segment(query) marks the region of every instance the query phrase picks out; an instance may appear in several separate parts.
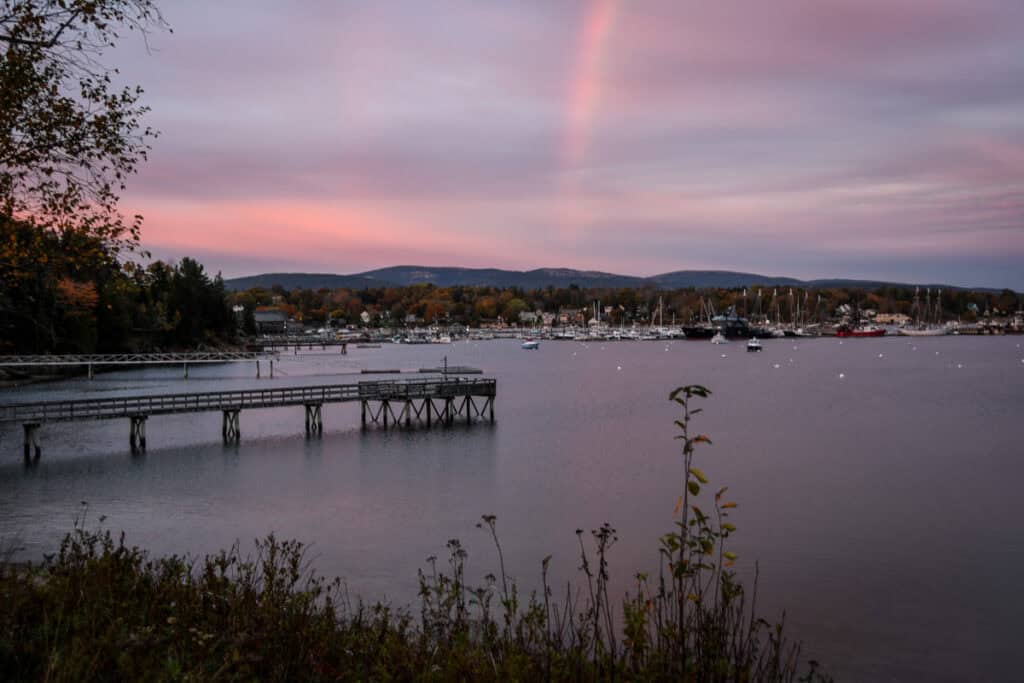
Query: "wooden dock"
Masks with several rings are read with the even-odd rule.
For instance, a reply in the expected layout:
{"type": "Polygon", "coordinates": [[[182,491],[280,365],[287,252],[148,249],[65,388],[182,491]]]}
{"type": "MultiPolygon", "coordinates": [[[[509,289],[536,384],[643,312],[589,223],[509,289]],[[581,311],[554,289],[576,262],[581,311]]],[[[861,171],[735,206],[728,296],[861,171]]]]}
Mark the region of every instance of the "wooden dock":
{"type": "Polygon", "coordinates": [[[270,364],[271,376],[273,376],[273,359],[277,357],[276,353],[267,351],[245,352],[221,351],[209,352],[105,354],[60,354],[6,355],[0,356],[0,367],[16,369],[24,369],[36,367],[60,367],[85,366],[89,377],[92,378],[96,367],[182,364],[184,377],[188,378],[188,368],[190,364],[203,364],[245,362],[255,361],[256,365],[256,376],[260,376],[260,360],[268,360],[270,364]]]}
{"type": "Polygon", "coordinates": [[[457,420],[465,420],[467,424],[478,418],[494,421],[494,401],[496,394],[496,379],[448,377],[410,380],[364,381],[346,384],[281,387],[274,388],[97,398],[28,403],[0,406],[0,423],[21,423],[24,430],[24,454],[27,463],[41,456],[36,434],[43,424],[51,422],[115,419],[130,419],[129,444],[133,453],[144,451],[146,446],[146,421],[150,416],[183,413],[221,411],[223,416],[222,436],[226,444],[240,441],[239,411],[246,409],[303,406],[305,410],[305,430],[307,436],[318,435],[323,431],[322,406],[327,403],[359,402],[361,406],[361,423],[364,428],[375,423],[384,427],[416,424],[450,426],[457,420]]]}
{"type": "Polygon", "coordinates": [[[253,350],[261,350],[292,349],[296,355],[303,347],[312,350],[319,348],[326,351],[330,347],[340,347],[340,354],[346,354],[348,345],[353,342],[349,340],[329,339],[305,336],[270,336],[260,339],[256,339],[247,344],[247,348],[253,350]]]}

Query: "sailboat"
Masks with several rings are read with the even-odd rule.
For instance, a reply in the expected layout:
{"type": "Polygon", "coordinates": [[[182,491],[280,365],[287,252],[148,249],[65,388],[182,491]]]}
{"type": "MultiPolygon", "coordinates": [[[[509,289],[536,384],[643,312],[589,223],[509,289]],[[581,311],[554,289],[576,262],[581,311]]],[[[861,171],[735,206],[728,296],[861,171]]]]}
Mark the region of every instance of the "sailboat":
{"type": "Polygon", "coordinates": [[[902,327],[897,330],[898,335],[915,337],[936,336],[943,336],[950,333],[950,329],[937,323],[941,318],[941,290],[938,290],[934,313],[934,322],[927,321],[932,317],[932,309],[930,299],[930,289],[926,290],[926,303],[923,309],[923,313],[920,305],[919,288],[915,288],[915,292],[913,308],[917,321],[916,325],[909,327],[902,327]]]}
{"type": "Polygon", "coordinates": [[[691,340],[706,340],[712,338],[715,334],[715,328],[712,326],[711,319],[714,314],[713,305],[706,301],[701,297],[700,302],[701,310],[700,319],[694,323],[689,325],[684,325],[682,329],[686,339],[691,340]]]}

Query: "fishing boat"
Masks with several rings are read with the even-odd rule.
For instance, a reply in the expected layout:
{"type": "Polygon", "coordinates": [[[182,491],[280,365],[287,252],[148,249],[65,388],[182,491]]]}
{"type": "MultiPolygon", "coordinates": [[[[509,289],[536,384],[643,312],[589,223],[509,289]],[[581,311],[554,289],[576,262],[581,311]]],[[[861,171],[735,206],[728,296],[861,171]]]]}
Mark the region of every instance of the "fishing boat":
{"type": "Polygon", "coordinates": [[[526,339],[521,344],[521,348],[527,350],[535,350],[539,349],[540,342],[538,340],[526,339]]]}
{"type": "Polygon", "coordinates": [[[865,324],[854,327],[844,326],[837,329],[835,336],[840,337],[860,338],[861,337],[880,337],[886,334],[886,329],[872,324],[865,324]]]}
{"type": "Polygon", "coordinates": [[[761,352],[763,348],[761,342],[755,337],[750,339],[747,343],[746,348],[748,352],[761,352]]]}
{"type": "Polygon", "coordinates": [[[717,331],[712,337],[710,341],[714,344],[723,344],[728,343],[728,339],[726,337],[721,331],[717,331]]]}

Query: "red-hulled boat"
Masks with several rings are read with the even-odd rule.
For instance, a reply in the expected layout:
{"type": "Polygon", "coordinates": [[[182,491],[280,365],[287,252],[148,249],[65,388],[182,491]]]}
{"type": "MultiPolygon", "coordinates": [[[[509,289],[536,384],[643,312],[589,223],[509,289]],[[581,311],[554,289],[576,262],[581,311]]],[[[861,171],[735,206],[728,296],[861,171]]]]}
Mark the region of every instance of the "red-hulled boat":
{"type": "Polygon", "coordinates": [[[836,332],[836,337],[880,337],[886,335],[886,329],[869,324],[858,326],[853,328],[847,327],[841,327],[836,332]]]}

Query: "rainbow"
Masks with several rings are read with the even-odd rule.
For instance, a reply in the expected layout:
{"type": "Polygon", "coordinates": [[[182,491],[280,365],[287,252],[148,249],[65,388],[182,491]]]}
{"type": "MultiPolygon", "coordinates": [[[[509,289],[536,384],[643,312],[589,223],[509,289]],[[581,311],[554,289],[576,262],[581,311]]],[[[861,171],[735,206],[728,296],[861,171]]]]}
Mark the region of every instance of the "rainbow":
{"type": "Polygon", "coordinates": [[[570,169],[582,161],[585,155],[590,136],[594,114],[600,95],[602,60],[616,9],[617,0],[589,0],[579,36],[575,64],[570,81],[564,134],[561,149],[561,160],[563,169],[570,169]]]}

